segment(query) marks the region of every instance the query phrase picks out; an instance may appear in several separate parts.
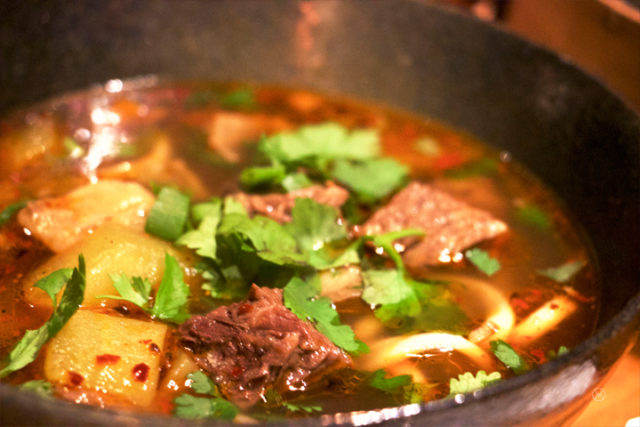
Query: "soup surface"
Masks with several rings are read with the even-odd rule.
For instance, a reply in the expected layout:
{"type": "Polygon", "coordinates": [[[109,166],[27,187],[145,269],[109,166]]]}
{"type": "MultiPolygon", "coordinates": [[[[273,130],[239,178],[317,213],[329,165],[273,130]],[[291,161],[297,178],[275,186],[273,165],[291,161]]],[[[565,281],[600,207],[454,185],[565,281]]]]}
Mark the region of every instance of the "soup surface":
{"type": "Polygon", "coordinates": [[[33,392],[95,406],[171,414],[186,418],[220,418],[246,422],[380,408],[454,397],[524,373],[570,349],[592,333],[598,312],[596,269],[587,244],[561,203],[505,152],[496,152],[465,135],[421,117],[353,101],[294,89],[201,83],[162,85],[113,80],[103,88],[69,95],[14,114],[0,123],[0,355],[2,380],[33,392]]]}

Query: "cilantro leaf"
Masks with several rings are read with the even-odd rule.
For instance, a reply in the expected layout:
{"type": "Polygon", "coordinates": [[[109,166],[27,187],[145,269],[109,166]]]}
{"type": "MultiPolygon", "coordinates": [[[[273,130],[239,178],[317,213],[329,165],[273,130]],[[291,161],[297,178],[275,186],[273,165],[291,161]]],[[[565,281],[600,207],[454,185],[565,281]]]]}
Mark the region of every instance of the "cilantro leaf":
{"type": "Polygon", "coordinates": [[[53,389],[52,384],[44,380],[32,380],[19,385],[20,390],[28,391],[37,394],[43,397],[51,397],[53,394],[53,389]]]}
{"type": "Polygon", "coordinates": [[[197,229],[191,230],[182,235],[176,240],[176,244],[183,245],[195,250],[198,255],[212,259],[216,258],[217,245],[215,236],[221,217],[222,202],[218,199],[211,202],[197,204],[192,207],[192,216],[197,223],[197,229]]]}
{"type": "Polygon", "coordinates": [[[569,352],[569,349],[565,346],[564,345],[559,347],[557,351],[553,350],[549,350],[548,352],[548,356],[550,360],[554,359],[560,356],[569,352]]]}
{"type": "Polygon", "coordinates": [[[177,260],[166,252],[165,257],[165,269],[161,283],[155,296],[155,302],[151,308],[150,303],[151,285],[146,278],[135,277],[131,280],[124,274],[110,276],[114,287],[118,292],[120,296],[108,295],[100,295],[96,297],[128,301],[136,305],[151,315],[165,321],[180,324],[190,316],[187,309],[190,292],[188,285],[184,284],[182,270],[177,260]]]}
{"type": "Polygon", "coordinates": [[[300,248],[307,251],[314,251],[323,247],[326,243],[347,238],[347,232],[345,226],[338,223],[338,214],[335,208],[331,206],[321,204],[309,198],[297,198],[292,211],[292,221],[284,226],[295,238],[300,248]]]}
{"type": "Polygon", "coordinates": [[[221,397],[220,393],[217,387],[213,381],[205,374],[201,371],[196,371],[191,373],[186,377],[192,382],[188,385],[195,392],[199,394],[205,394],[216,397],[221,397]]]}
{"type": "Polygon", "coordinates": [[[21,201],[14,203],[7,206],[0,212],[0,227],[4,226],[16,213],[27,205],[27,201],[21,201]]]}
{"type": "Polygon", "coordinates": [[[370,130],[359,130],[349,131],[339,124],[330,122],[321,124],[303,126],[294,132],[284,132],[273,135],[261,141],[259,149],[270,157],[285,164],[300,163],[311,161],[320,166],[325,165],[329,160],[340,159],[362,160],[375,157],[380,154],[379,137],[376,131],[370,130]]]}
{"type": "Polygon", "coordinates": [[[165,254],[165,269],[163,277],[157,293],[155,297],[155,302],[151,310],[151,314],[159,319],[179,324],[189,318],[189,314],[187,308],[188,298],[190,294],[189,287],[183,282],[183,273],[179,264],[175,258],[169,254],[165,254]]]}
{"type": "Polygon", "coordinates": [[[529,366],[522,356],[519,355],[509,344],[502,340],[495,340],[490,342],[491,349],[495,356],[505,365],[511,369],[517,374],[521,374],[529,370],[529,366]]]}
{"type": "Polygon", "coordinates": [[[491,276],[500,270],[501,266],[499,261],[493,258],[485,251],[481,249],[477,248],[466,250],[465,255],[468,260],[480,270],[488,276],[491,276]]]}
{"type": "Polygon", "coordinates": [[[313,183],[306,174],[299,172],[294,172],[286,175],[282,180],[281,184],[285,191],[290,192],[311,186],[313,183]]]}
{"type": "Polygon", "coordinates": [[[322,411],[322,407],[317,405],[303,405],[295,404],[287,402],[284,402],[283,405],[288,411],[293,412],[305,412],[307,413],[320,412],[322,411]]]}
{"type": "Polygon", "coordinates": [[[397,270],[367,270],[363,272],[363,277],[365,285],[362,296],[362,299],[369,304],[379,306],[375,311],[376,317],[386,324],[396,319],[417,316],[421,311],[421,307],[420,302],[413,289],[404,278],[404,272],[397,270]]]}
{"type": "Polygon", "coordinates": [[[57,301],[57,296],[60,291],[67,283],[71,277],[74,269],[68,268],[62,268],[64,269],[57,270],[45,277],[38,280],[34,285],[36,287],[45,291],[49,296],[51,298],[54,310],[56,309],[57,301]]]}
{"type": "Polygon", "coordinates": [[[175,406],[173,411],[176,416],[186,419],[199,419],[208,418],[228,420],[235,418],[238,413],[237,407],[227,400],[220,398],[197,397],[187,394],[183,394],[172,400],[175,406]]]}
{"type": "Polygon", "coordinates": [[[587,264],[582,260],[572,262],[568,262],[562,265],[557,267],[553,267],[542,270],[538,270],[538,273],[553,280],[557,282],[563,283],[569,280],[579,271],[587,264]]]}
{"type": "Polygon", "coordinates": [[[392,393],[396,391],[400,388],[412,384],[412,379],[411,375],[402,375],[389,378],[385,378],[386,373],[384,369],[379,369],[374,372],[368,380],[367,384],[372,387],[383,391],[392,393]]]}
{"type": "Polygon", "coordinates": [[[470,372],[466,372],[457,376],[459,378],[450,378],[450,396],[472,392],[485,387],[500,380],[502,375],[498,372],[494,372],[487,374],[483,369],[477,372],[475,376],[470,372]]]}
{"type": "Polygon", "coordinates": [[[60,331],[69,319],[77,310],[83,300],[86,283],[85,278],[85,264],[84,257],[80,254],[78,262],[78,267],[73,269],[71,276],[67,281],[65,288],[59,303],[57,305],[54,290],[58,287],[60,278],[64,277],[66,273],[53,272],[55,279],[40,281],[38,282],[47,293],[52,297],[55,309],[48,321],[37,330],[27,330],[21,339],[10,352],[8,358],[8,363],[0,372],[0,378],[20,369],[34,361],[43,345],[60,331]]]}
{"type": "Polygon", "coordinates": [[[337,311],[333,308],[330,300],[325,297],[317,297],[317,292],[313,285],[304,281],[298,277],[293,277],[284,288],[283,294],[285,306],[288,308],[302,320],[313,322],[319,332],[323,333],[328,338],[337,346],[351,353],[361,353],[369,350],[364,343],[356,339],[353,331],[350,326],[340,324],[340,320],[337,311]]]}
{"type": "Polygon", "coordinates": [[[159,192],[157,198],[150,211],[145,226],[145,231],[148,233],[169,241],[174,241],[181,235],[185,227],[187,221],[189,209],[189,197],[175,189],[168,187],[163,187],[159,192]]]}
{"type": "Polygon", "coordinates": [[[241,172],[240,181],[243,187],[251,189],[263,186],[278,185],[286,178],[286,170],[285,166],[279,163],[275,163],[270,166],[259,166],[247,168],[241,172]]]}
{"type": "Polygon", "coordinates": [[[404,183],[408,174],[407,167],[390,158],[382,158],[378,159],[373,159],[362,162],[356,162],[339,159],[335,163],[332,173],[332,177],[345,185],[355,192],[360,199],[365,202],[370,203],[374,202],[385,197],[398,188],[404,183]]]}
{"type": "Polygon", "coordinates": [[[257,103],[254,92],[251,90],[246,88],[242,88],[224,94],[220,96],[219,101],[220,106],[227,109],[236,110],[251,110],[256,108],[257,103]]]}
{"type": "Polygon", "coordinates": [[[151,291],[151,285],[148,280],[137,277],[135,277],[131,280],[124,274],[117,275],[112,273],[110,277],[113,283],[114,288],[117,290],[120,296],[101,295],[97,298],[104,298],[128,301],[144,309],[148,304],[151,291]]]}
{"type": "Polygon", "coordinates": [[[548,214],[535,205],[531,204],[525,204],[525,205],[518,207],[516,213],[518,218],[522,221],[529,224],[536,226],[541,229],[546,230],[550,228],[552,223],[551,219],[549,218],[548,214]]]}

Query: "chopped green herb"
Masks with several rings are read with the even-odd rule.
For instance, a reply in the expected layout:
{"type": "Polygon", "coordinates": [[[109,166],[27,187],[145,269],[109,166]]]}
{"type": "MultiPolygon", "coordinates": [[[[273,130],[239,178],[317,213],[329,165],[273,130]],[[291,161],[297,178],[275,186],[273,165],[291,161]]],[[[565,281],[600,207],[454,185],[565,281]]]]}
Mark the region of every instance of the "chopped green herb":
{"type": "Polygon", "coordinates": [[[335,208],[331,206],[321,204],[309,198],[297,198],[292,211],[292,221],[284,227],[295,237],[300,248],[306,251],[315,251],[321,249],[327,244],[331,242],[347,238],[347,231],[345,225],[338,222],[338,215],[335,208]]]}
{"type": "Polygon", "coordinates": [[[273,186],[279,185],[287,176],[285,167],[280,164],[274,164],[270,166],[256,167],[247,168],[243,170],[240,176],[240,181],[243,187],[251,189],[255,188],[273,186]]]}
{"type": "Polygon", "coordinates": [[[367,303],[377,307],[375,311],[375,316],[384,323],[388,325],[397,320],[407,317],[414,317],[421,313],[421,307],[420,302],[412,286],[405,280],[403,272],[398,270],[364,270],[363,275],[365,286],[363,291],[362,298],[367,303]]]}
{"type": "Polygon", "coordinates": [[[489,254],[485,251],[476,247],[465,252],[465,255],[468,260],[480,270],[488,276],[491,276],[500,270],[501,266],[499,261],[497,259],[491,258],[489,254]]]}
{"type": "Polygon", "coordinates": [[[336,180],[344,184],[355,192],[362,201],[370,203],[374,202],[387,196],[400,187],[405,183],[408,173],[407,167],[390,158],[383,158],[379,159],[372,159],[365,162],[354,162],[341,159],[336,161],[332,173],[332,177],[336,180]]]}
{"type": "Polygon", "coordinates": [[[215,236],[221,217],[221,209],[222,201],[218,199],[211,202],[203,203],[193,206],[192,211],[192,216],[197,223],[197,229],[188,231],[177,239],[176,244],[183,245],[195,250],[198,255],[212,259],[216,258],[217,245],[215,236]]]}
{"type": "Polygon", "coordinates": [[[569,280],[579,271],[587,264],[583,260],[577,260],[579,261],[569,262],[557,267],[548,268],[543,270],[538,270],[538,273],[553,280],[557,282],[563,283],[569,280]]]}
{"type": "Polygon", "coordinates": [[[111,276],[114,285],[120,296],[106,295],[100,295],[95,297],[128,301],[138,306],[151,315],[165,321],[179,324],[189,318],[188,308],[189,287],[184,283],[182,270],[176,259],[167,253],[165,257],[165,268],[162,280],[155,297],[155,302],[150,308],[150,301],[151,285],[148,280],[137,277],[130,279],[124,274],[111,276]]]}
{"type": "Polygon", "coordinates": [[[351,353],[359,354],[368,351],[367,345],[356,339],[355,335],[350,326],[340,324],[339,316],[337,312],[332,306],[331,300],[325,297],[317,297],[317,291],[312,284],[308,283],[297,277],[293,277],[285,287],[283,293],[285,306],[289,309],[301,319],[307,321],[314,323],[317,329],[331,340],[337,346],[351,353]]]}
{"type": "Polygon", "coordinates": [[[168,187],[163,187],[159,192],[157,198],[150,211],[145,226],[145,231],[150,234],[154,235],[166,240],[173,241],[177,239],[184,231],[188,216],[189,208],[189,197],[175,189],[168,187]]]}
{"type": "Polygon", "coordinates": [[[546,230],[551,227],[552,222],[548,215],[538,207],[532,204],[527,204],[522,206],[517,209],[517,217],[522,221],[528,224],[534,225],[541,229],[546,230]]]}
{"type": "Polygon", "coordinates": [[[502,340],[495,340],[490,342],[491,349],[495,356],[505,365],[511,369],[517,374],[521,374],[530,369],[527,363],[509,344],[502,340]]]}
{"type": "Polygon", "coordinates": [[[71,276],[66,282],[65,288],[59,303],[56,304],[56,294],[61,288],[60,283],[61,277],[67,277],[68,273],[66,269],[62,273],[58,271],[51,274],[55,278],[39,280],[36,285],[47,292],[53,298],[54,311],[48,321],[37,330],[27,330],[22,338],[14,347],[9,354],[8,363],[0,372],[0,378],[20,369],[34,361],[43,345],[50,339],[55,336],[77,310],[83,300],[85,287],[85,265],[84,258],[80,254],[78,262],[78,267],[73,269],[71,276]]]}
{"type": "Polygon", "coordinates": [[[7,206],[0,212],[0,227],[4,226],[16,213],[27,205],[27,201],[21,201],[14,203],[7,206]]]}
{"type": "Polygon", "coordinates": [[[187,376],[190,381],[189,387],[195,392],[199,394],[205,394],[210,395],[216,397],[221,397],[219,390],[215,384],[207,375],[200,371],[196,371],[191,373],[187,376]]]}
{"type": "Polygon", "coordinates": [[[283,406],[289,411],[292,412],[305,412],[307,413],[320,412],[322,411],[322,407],[317,405],[300,405],[287,402],[284,402],[283,406]]]}
{"type": "Polygon", "coordinates": [[[469,371],[459,375],[457,379],[452,377],[450,380],[450,396],[472,392],[485,387],[500,380],[502,375],[498,372],[494,372],[487,374],[483,369],[477,372],[475,376],[469,371]]]}
{"type": "Polygon", "coordinates": [[[389,393],[395,392],[399,389],[412,383],[412,379],[411,375],[402,375],[389,378],[385,378],[386,373],[383,369],[379,369],[372,374],[372,376],[368,379],[367,384],[372,387],[389,393]]]}
{"type": "Polygon", "coordinates": [[[189,287],[184,283],[182,270],[176,259],[169,254],[165,254],[165,269],[162,280],[155,298],[155,302],[151,311],[151,314],[159,319],[179,324],[189,318],[187,306],[190,293],[189,287]]]}
{"type": "Polygon", "coordinates": [[[257,107],[257,102],[254,93],[252,90],[244,88],[232,91],[224,94],[219,97],[219,103],[221,107],[234,110],[251,110],[257,107]]]}
{"type": "Polygon", "coordinates": [[[296,173],[291,173],[285,176],[281,183],[282,187],[288,192],[290,192],[309,187],[313,184],[312,182],[306,174],[299,172],[294,172],[296,173]]]}
{"type": "Polygon", "coordinates": [[[428,384],[418,383],[411,383],[403,388],[403,404],[412,404],[421,403],[425,400],[425,396],[427,393],[433,386],[428,384]]]}
{"type": "Polygon", "coordinates": [[[27,391],[38,394],[43,397],[51,397],[53,393],[53,389],[52,384],[44,380],[31,380],[20,385],[19,388],[22,390],[27,391]]]}
{"type": "Polygon", "coordinates": [[[548,356],[550,360],[554,359],[564,354],[569,352],[569,349],[565,346],[560,346],[557,351],[553,350],[549,350],[548,352],[548,356]]]}
{"type": "Polygon", "coordinates": [[[196,397],[187,394],[183,394],[172,400],[175,406],[173,411],[176,416],[186,419],[203,419],[208,418],[215,419],[232,420],[238,413],[238,408],[230,402],[221,398],[196,397]]]}

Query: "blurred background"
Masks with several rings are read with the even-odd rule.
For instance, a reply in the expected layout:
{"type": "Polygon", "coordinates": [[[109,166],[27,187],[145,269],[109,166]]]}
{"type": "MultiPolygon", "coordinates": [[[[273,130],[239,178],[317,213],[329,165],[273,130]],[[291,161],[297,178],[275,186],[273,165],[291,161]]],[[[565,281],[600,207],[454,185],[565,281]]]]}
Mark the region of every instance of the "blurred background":
{"type": "Polygon", "coordinates": [[[640,113],[640,0],[432,0],[436,3],[446,4],[472,14],[481,19],[494,22],[506,29],[534,42],[557,52],[570,61],[578,65],[597,78],[620,96],[633,108],[640,113]]]}

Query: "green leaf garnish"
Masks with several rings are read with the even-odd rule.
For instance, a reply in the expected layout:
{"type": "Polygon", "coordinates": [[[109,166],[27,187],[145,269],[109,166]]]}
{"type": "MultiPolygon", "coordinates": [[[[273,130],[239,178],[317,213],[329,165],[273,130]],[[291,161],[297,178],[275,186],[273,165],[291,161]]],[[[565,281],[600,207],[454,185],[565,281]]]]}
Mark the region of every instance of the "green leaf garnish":
{"type": "Polygon", "coordinates": [[[586,265],[585,261],[580,260],[572,262],[568,262],[562,265],[557,267],[553,267],[542,270],[538,270],[538,273],[557,282],[562,283],[569,281],[572,277],[586,265]]]}
{"type": "Polygon", "coordinates": [[[312,322],[320,332],[326,336],[337,346],[349,352],[357,354],[369,351],[366,344],[356,339],[353,331],[350,326],[341,324],[338,313],[332,306],[332,301],[325,297],[318,297],[317,291],[312,284],[308,283],[297,277],[293,277],[284,288],[283,292],[284,298],[284,304],[288,308],[302,320],[312,322]]]}
{"type": "Polygon", "coordinates": [[[372,387],[383,391],[392,393],[398,391],[400,388],[411,384],[412,380],[411,375],[402,375],[389,378],[385,378],[386,373],[384,369],[379,369],[374,372],[368,380],[367,384],[372,387]]]}
{"type": "Polygon", "coordinates": [[[192,381],[188,386],[195,392],[199,394],[205,394],[210,395],[216,397],[221,397],[219,390],[215,384],[207,375],[200,371],[196,371],[187,375],[188,379],[192,381]]]}
{"type": "Polygon", "coordinates": [[[19,389],[30,392],[35,393],[43,397],[51,397],[53,394],[53,389],[52,384],[44,380],[33,380],[20,384],[19,389]]]}
{"type": "Polygon", "coordinates": [[[320,412],[322,411],[322,407],[317,405],[303,405],[295,404],[287,402],[284,402],[283,405],[288,411],[293,412],[305,412],[307,413],[320,412]]]}
{"type": "Polygon", "coordinates": [[[552,223],[550,218],[547,213],[546,213],[538,207],[532,204],[526,204],[517,209],[517,217],[522,221],[529,224],[536,226],[541,229],[546,230],[550,228],[552,223]]]}
{"type": "Polygon", "coordinates": [[[521,374],[530,369],[527,363],[509,344],[502,340],[495,340],[490,342],[491,349],[495,356],[505,365],[511,369],[517,374],[521,374]]]}
{"type": "Polygon", "coordinates": [[[197,204],[192,207],[192,216],[197,223],[197,228],[193,230],[188,231],[176,240],[176,244],[183,245],[195,250],[198,255],[212,259],[216,259],[216,253],[217,247],[215,235],[222,215],[221,210],[222,204],[221,200],[217,199],[211,202],[197,204]]]}
{"type": "Polygon", "coordinates": [[[155,296],[155,303],[150,308],[150,301],[151,285],[147,279],[136,277],[130,279],[125,275],[110,275],[114,286],[120,296],[108,295],[100,295],[95,298],[103,298],[127,301],[141,308],[152,316],[165,321],[180,324],[189,318],[188,307],[189,287],[184,283],[182,270],[176,259],[167,253],[165,257],[165,268],[162,280],[155,296]]]}
{"type": "Polygon", "coordinates": [[[174,407],[173,413],[180,418],[189,419],[201,419],[208,418],[215,419],[232,420],[238,413],[237,407],[227,400],[220,398],[197,397],[187,394],[183,394],[173,399],[174,407]]]}
{"type": "Polygon", "coordinates": [[[414,290],[406,280],[402,271],[398,270],[364,270],[363,275],[365,286],[363,291],[362,298],[367,303],[378,307],[375,311],[375,316],[387,325],[394,320],[406,317],[414,317],[421,313],[421,307],[420,302],[414,290]]]}
{"type": "Polygon", "coordinates": [[[27,201],[20,201],[9,205],[4,208],[0,213],[0,227],[4,226],[16,213],[27,205],[27,201]]]}
{"type": "Polygon", "coordinates": [[[471,372],[466,372],[457,376],[459,378],[450,378],[450,396],[472,392],[485,387],[500,380],[502,375],[498,372],[493,372],[488,374],[483,370],[481,370],[476,373],[475,377],[471,372]]]}
{"type": "Polygon", "coordinates": [[[241,89],[238,89],[224,94],[219,97],[219,103],[221,107],[234,110],[251,110],[255,108],[257,104],[254,93],[252,90],[245,88],[241,89]]]}
{"type": "Polygon", "coordinates": [[[353,190],[362,201],[371,203],[383,198],[390,194],[404,183],[408,174],[407,167],[390,158],[382,158],[378,159],[372,159],[365,162],[354,162],[340,159],[336,161],[331,177],[353,190]]]}
{"type": "Polygon", "coordinates": [[[329,243],[338,240],[346,239],[347,235],[346,227],[342,224],[338,224],[338,216],[335,208],[327,205],[323,205],[309,198],[298,198],[292,210],[292,221],[284,227],[288,230],[295,239],[302,250],[309,251],[316,251],[322,248],[329,243]]]}
{"type": "Polygon", "coordinates": [[[85,264],[84,257],[80,255],[78,261],[78,267],[73,269],[71,276],[64,285],[65,289],[58,305],[55,296],[62,286],[60,285],[62,278],[68,277],[68,269],[58,270],[47,277],[37,282],[36,285],[47,292],[53,299],[54,312],[46,323],[37,330],[27,330],[21,339],[10,352],[8,358],[8,363],[0,372],[0,378],[20,369],[34,361],[43,345],[50,339],[55,336],[77,310],[83,300],[86,283],[85,278],[85,264]]]}
{"type": "Polygon", "coordinates": [[[500,270],[501,266],[499,261],[497,259],[491,258],[489,254],[485,251],[476,247],[465,252],[465,257],[474,265],[480,270],[488,276],[491,276],[500,270]]]}
{"type": "Polygon", "coordinates": [[[157,198],[150,211],[145,226],[145,231],[148,233],[169,241],[173,241],[180,237],[184,230],[187,221],[189,210],[189,197],[175,189],[168,187],[163,187],[159,192],[157,198]]]}

